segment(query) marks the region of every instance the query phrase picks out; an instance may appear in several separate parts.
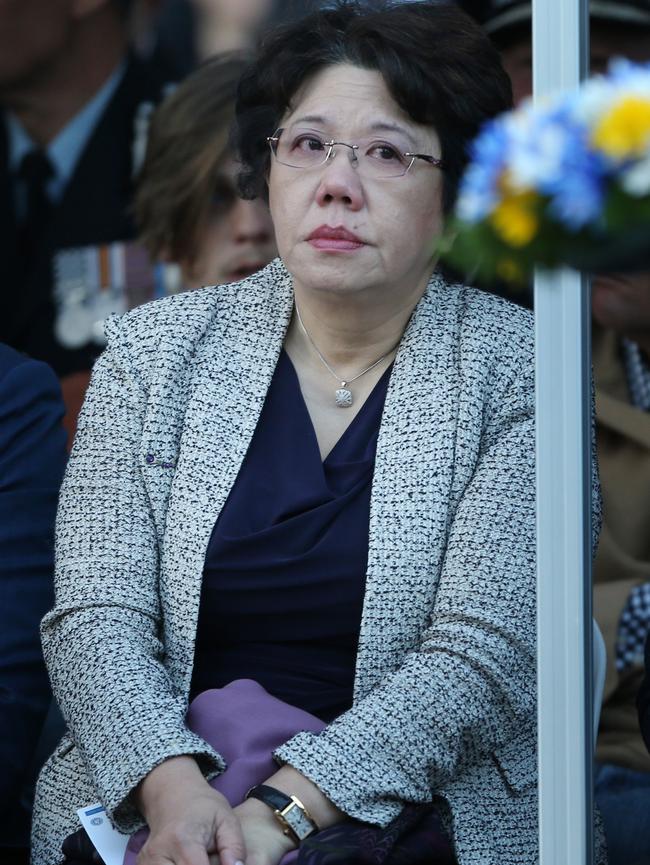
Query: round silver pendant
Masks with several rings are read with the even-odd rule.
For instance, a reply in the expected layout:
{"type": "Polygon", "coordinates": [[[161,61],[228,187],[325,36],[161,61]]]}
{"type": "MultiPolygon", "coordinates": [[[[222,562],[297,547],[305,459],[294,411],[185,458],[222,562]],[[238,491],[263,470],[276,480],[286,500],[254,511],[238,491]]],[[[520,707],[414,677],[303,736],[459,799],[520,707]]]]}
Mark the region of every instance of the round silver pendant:
{"type": "Polygon", "coordinates": [[[353,401],[352,394],[348,388],[342,387],[335,390],[335,397],[336,405],[343,408],[351,406],[353,401]]]}

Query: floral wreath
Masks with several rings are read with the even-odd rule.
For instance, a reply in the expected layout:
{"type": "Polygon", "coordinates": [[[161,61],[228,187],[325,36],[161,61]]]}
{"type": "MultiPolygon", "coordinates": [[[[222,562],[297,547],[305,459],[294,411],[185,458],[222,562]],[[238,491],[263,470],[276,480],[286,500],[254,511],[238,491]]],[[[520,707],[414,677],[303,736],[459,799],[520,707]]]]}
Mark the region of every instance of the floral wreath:
{"type": "Polygon", "coordinates": [[[610,65],[607,75],[594,77],[576,91],[534,104],[529,99],[516,109],[488,122],[470,148],[470,162],[461,182],[457,204],[440,246],[444,258],[457,269],[486,282],[498,280],[523,284],[529,279],[535,265],[552,268],[565,265],[587,270],[650,269],[650,63],[641,65],[618,59],[610,65]]]}

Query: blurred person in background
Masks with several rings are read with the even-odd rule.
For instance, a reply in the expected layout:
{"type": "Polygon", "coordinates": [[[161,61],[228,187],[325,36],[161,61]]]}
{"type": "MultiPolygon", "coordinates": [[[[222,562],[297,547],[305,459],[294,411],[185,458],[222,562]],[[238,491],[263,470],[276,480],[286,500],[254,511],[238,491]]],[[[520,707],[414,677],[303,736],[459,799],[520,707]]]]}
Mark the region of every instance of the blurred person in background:
{"type": "Polygon", "coordinates": [[[3,244],[0,262],[0,339],[35,358],[47,361],[60,378],[70,418],[76,417],[90,369],[103,344],[102,321],[111,309],[120,309],[123,286],[108,276],[109,243],[132,238],[135,232],[131,215],[133,126],[141,104],[156,99],[161,86],[152,68],[130,56],[127,42],[129,0],[5,0],[0,5],[0,235],[3,244]]]}
{"type": "Polygon", "coordinates": [[[227,56],[213,58],[194,71],[154,112],[150,126],[145,160],[137,184],[135,211],[139,237],[153,259],[173,263],[179,268],[180,285],[185,288],[232,282],[250,275],[267,264],[276,254],[273,227],[267,204],[261,200],[244,200],[239,196],[236,182],[237,167],[229,136],[233,118],[237,84],[245,65],[243,59],[227,56]]]}
{"type": "Polygon", "coordinates": [[[33,795],[34,760],[41,728],[52,697],[41,651],[39,628],[40,620],[53,603],[53,547],[55,511],[66,459],[64,431],[62,427],[63,405],[56,377],[47,365],[27,358],[0,342],[0,862],[4,865],[27,865],[29,858],[30,787],[33,795]]]}
{"type": "Polygon", "coordinates": [[[199,60],[204,60],[217,54],[241,49],[252,48],[263,25],[269,17],[272,6],[272,0],[192,0],[196,18],[195,28],[197,55],[199,60]]]}
{"type": "Polygon", "coordinates": [[[237,0],[135,0],[138,8],[144,7],[139,42],[161,68],[170,71],[175,78],[184,78],[201,61],[219,53],[252,48],[260,34],[270,27],[303,17],[323,4],[320,0],[237,0]],[[146,17],[151,22],[147,31],[146,17]]]}
{"type": "MultiPolygon", "coordinates": [[[[646,0],[590,0],[590,73],[595,74],[604,72],[610,60],[615,57],[624,57],[632,61],[643,62],[648,60],[650,55],[650,3],[646,0]]],[[[532,18],[531,3],[518,0],[459,0],[459,5],[469,12],[482,23],[501,53],[504,64],[512,80],[515,104],[532,94],[532,18]]]]}
{"type": "MultiPolygon", "coordinates": [[[[650,273],[595,276],[592,289],[593,335],[593,361],[596,390],[597,445],[602,487],[604,522],[594,568],[594,615],[605,637],[608,653],[608,669],[596,753],[595,792],[606,827],[610,865],[633,865],[650,862],[650,759],[640,735],[635,700],[643,674],[643,644],[650,627],[650,273]]],[[[591,73],[603,73],[612,57],[623,57],[640,62],[650,60],[650,0],[591,1],[590,8],[591,73]]],[[[501,52],[504,65],[510,75],[516,101],[532,93],[531,3],[508,0],[464,0],[461,4],[481,21],[501,52]]]]}

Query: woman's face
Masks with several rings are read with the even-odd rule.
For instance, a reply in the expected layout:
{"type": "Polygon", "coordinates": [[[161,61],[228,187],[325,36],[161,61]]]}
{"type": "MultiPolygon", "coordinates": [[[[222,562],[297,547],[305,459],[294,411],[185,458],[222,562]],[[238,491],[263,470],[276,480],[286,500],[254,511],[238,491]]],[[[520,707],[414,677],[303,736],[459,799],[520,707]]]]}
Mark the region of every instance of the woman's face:
{"type": "Polygon", "coordinates": [[[198,253],[192,261],[182,263],[183,282],[187,288],[237,281],[264,267],[277,254],[271,217],[267,206],[262,200],[244,201],[238,196],[236,184],[237,169],[234,160],[228,160],[220,171],[215,192],[212,212],[199,234],[198,253]]]}
{"type": "MultiPolygon", "coordinates": [[[[410,293],[423,290],[435,264],[434,241],[442,226],[442,175],[440,169],[417,158],[408,173],[400,177],[368,177],[366,171],[352,165],[349,148],[338,147],[334,158],[321,165],[304,169],[290,167],[272,159],[269,180],[269,198],[279,252],[297,285],[313,290],[352,293],[365,290],[410,293]],[[327,229],[344,229],[359,239],[355,242],[327,241],[327,229]]],[[[390,154],[381,144],[393,145],[398,151],[441,157],[440,142],[433,128],[415,123],[396,104],[378,72],[343,64],[326,68],[305,83],[294,100],[291,110],[282,120],[283,136],[294,138],[305,130],[307,147],[314,147],[307,136],[315,132],[321,139],[364,144],[363,151],[376,141],[379,146],[369,151],[378,159],[390,154]]]]}

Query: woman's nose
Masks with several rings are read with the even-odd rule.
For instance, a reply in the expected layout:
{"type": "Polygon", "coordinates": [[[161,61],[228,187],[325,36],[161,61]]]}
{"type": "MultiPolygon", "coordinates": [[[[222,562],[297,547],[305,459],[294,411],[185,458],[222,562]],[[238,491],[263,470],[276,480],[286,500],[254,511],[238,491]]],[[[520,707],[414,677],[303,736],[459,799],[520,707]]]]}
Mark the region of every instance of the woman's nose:
{"type": "Polygon", "coordinates": [[[321,170],[322,174],[316,195],[317,203],[322,206],[338,201],[353,210],[358,210],[363,206],[364,200],[363,188],[358,173],[358,164],[356,156],[352,159],[345,148],[326,161],[321,170]]]}
{"type": "Polygon", "coordinates": [[[263,202],[256,200],[254,201],[239,199],[236,204],[231,214],[232,231],[235,242],[242,243],[248,242],[265,243],[272,239],[274,230],[269,210],[263,202]]]}

